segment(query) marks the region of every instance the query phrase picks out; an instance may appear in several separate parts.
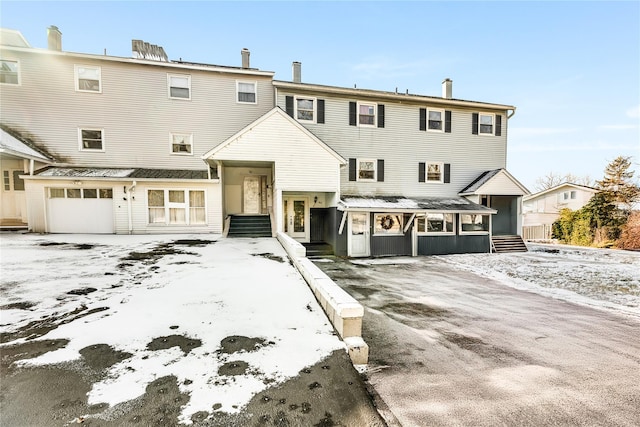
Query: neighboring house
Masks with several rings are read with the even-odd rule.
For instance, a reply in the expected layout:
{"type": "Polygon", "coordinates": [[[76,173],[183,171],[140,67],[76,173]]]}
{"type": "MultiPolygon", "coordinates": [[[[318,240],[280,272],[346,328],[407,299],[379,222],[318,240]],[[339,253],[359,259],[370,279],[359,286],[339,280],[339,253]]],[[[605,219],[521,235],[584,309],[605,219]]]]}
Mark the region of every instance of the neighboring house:
{"type": "Polygon", "coordinates": [[[271,218],[269,233],[281,231],[304,243],[327,242],[336,254],[352,256],[409,255],[491,251],[493,235],[520,235],[522,196],[530,194],[506,169],[508,119],[516,112],[513,106],[452,99],[450,79],[443,82],[443,97],[423,96],[301,83],[301,65],[293,63],[293,82],[273,81],[273,73],[249,67],[249,50],[241,50],[242,67],[219,66],[168,60],[162,48],[139,41],[132,41],[133,58],[63,52],[60,30],[49,27],[49,49],[32,49],[17,31],[2,30],[0,57],[3,71],[1,83],[2,125],[47,150],[42,159],[22,156],[21,168],[29,229],[40,233],[218,233],[236,235],[234,220],[255,217],[271,218]]]}
{"type": "Polygon", "coordinates": [[[534,194],[523,197],[523,237],[527,240],[547,240],[551,239],[551,230],[553,222],[559,218],[559,214],[562,209],[569,209],[573,211],[580,209],[587,203],[598,190],[591,187],[569,183],[564,183],[534,194]]]}

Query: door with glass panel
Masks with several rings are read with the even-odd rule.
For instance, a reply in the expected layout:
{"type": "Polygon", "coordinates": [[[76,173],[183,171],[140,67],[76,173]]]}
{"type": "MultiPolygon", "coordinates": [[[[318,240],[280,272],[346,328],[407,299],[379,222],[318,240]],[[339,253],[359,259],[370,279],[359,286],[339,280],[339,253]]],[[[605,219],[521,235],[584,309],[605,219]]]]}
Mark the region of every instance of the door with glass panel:
{"type": "Polygon", "coordinates": [[[294,239],[307,242],[309,239],[308,227],[309,229],[308,203],[306,198],[298,197],[285,197],[283,200],[283,214],[284,212],[283,224],[284,232],[294,239]]]}
{"type": "Polygon", "coordinates": [[[259,214],[261,211],[260,207],[261,203],[260,176],[245,176],[243,184],[243,213],[248,214],[259,214]]]}
{"type": "Polygon", "coordinates": [[[349,256],[356,257],[370,256],[370,230],[369,213],[364,212],[350,212],[349,214],[349,256]]]}

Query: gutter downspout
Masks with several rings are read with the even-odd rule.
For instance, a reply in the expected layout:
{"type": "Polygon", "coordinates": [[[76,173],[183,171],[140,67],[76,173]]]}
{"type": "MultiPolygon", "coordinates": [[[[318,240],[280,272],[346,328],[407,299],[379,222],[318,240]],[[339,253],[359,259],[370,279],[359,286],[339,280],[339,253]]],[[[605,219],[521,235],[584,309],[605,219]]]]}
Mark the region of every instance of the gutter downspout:
{"type": "Polygon", "coordinates": [[[516,112],[516,108],[514,106],[514,108],[511,113],[512,114],[508,114],[507,116],[507,119],[509,119],[514,116],[516,112]]]}
{"type": "Polygon", "coordinates": [[[131,192],[135,190],[136,185],[136,181],[133,181],[131,186],[127,188],[126,186],[125,188],[125,192],[127,195],[128,220],[128,231],[131,236],[133,230],[132,215],[132,205],[131,201],[132,197],[131,192]]]}

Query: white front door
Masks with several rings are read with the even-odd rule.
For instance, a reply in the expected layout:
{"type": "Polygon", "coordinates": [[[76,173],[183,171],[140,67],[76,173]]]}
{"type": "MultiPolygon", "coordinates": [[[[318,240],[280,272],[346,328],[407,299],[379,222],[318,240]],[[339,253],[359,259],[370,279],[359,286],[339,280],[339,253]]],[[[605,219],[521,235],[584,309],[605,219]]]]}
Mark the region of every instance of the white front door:
{"type": "Polygon", "coordinates": [[[21,219],[22,221],[26,221],[26,201],[24,189],[24,181],[18,177],[19,175],[26,174],[21,170],[14,170],[6,169],[2,171],[2,180],[3,178],[1,193],[1,217],[4,218],[21,219]]]}
{"type": "Polygon", "coordinates": [[[349,246],[348,255],[354,257],[364,257],[370,255],[370,234],[369,213],[353,212],[349,212],[349,246]]]}
{"type": "Polygon", "coordinates": [[[283,222],[284,232],[296,240],[307,242],[309,241],[309,219],[307,198],[303,197],[285,197],[283,200],[283,206],[284,220],[283,222]]]}
{"type": "Polygon", "coordinates": [[[261,201],[260,180],[260,176],[245,176],[243,184],[243,213],[248,214],[258,214],[261,212],[260,207],[261,201]]]}

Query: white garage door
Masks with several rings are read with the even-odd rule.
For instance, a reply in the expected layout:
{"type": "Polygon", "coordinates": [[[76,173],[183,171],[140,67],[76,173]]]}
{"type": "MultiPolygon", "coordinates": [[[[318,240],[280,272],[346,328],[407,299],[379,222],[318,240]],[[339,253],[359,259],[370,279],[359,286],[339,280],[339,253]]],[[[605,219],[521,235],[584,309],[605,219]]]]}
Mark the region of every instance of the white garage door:
{"type": "Polygon", "coordinates": [[[109,234],[114,233],[113,200],[113,189],[99,188],[48,188],[48,232],[53,233],[76,233],[99,234],[109,234]]]}

